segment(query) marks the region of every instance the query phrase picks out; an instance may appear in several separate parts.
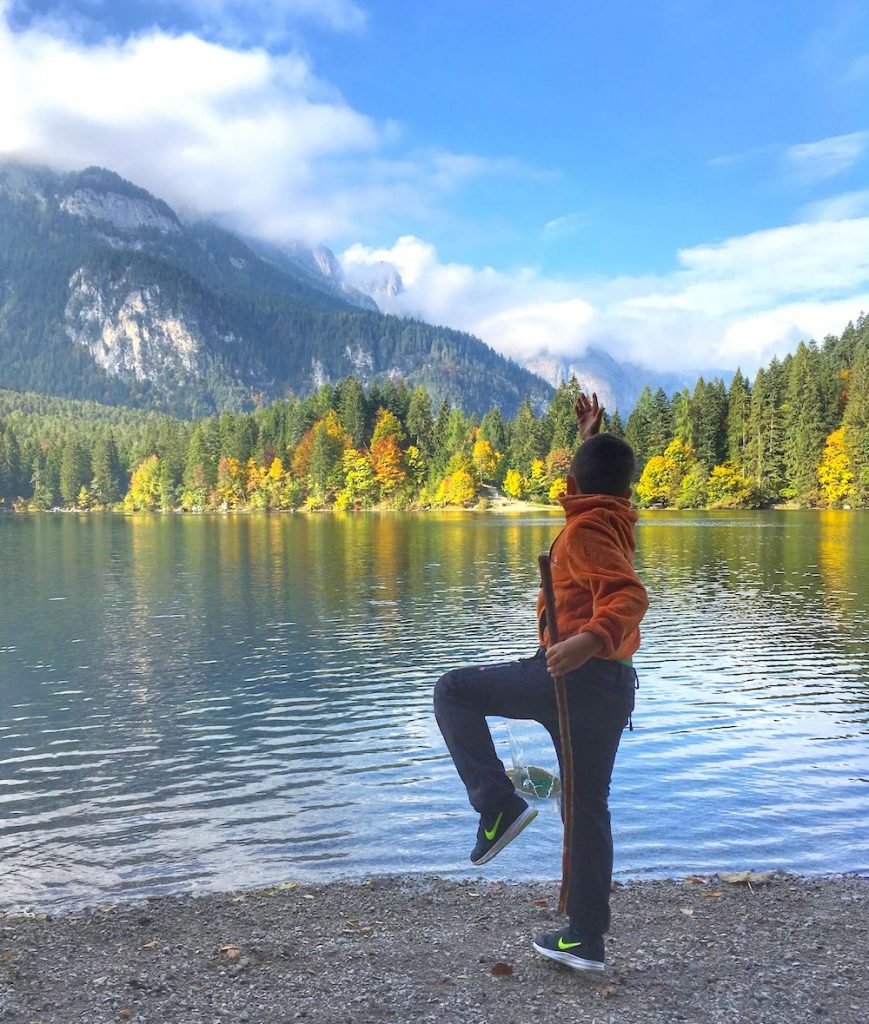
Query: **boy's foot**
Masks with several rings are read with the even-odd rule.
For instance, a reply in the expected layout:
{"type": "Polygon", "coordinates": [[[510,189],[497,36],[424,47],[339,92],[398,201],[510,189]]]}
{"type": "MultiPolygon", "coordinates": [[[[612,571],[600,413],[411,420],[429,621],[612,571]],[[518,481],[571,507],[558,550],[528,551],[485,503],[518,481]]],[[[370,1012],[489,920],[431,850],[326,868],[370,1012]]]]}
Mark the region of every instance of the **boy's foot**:
{"type": "Polygon", "coordinates": [[[494,817],[481,816],[476,845],[471,854],[471,862],[475,865],[480,865],[489,861],[507,845],[520,834],[523,829],[537,816],[537,811],[529,807],[523,799],[514,793],[504,807],[494,817]]]}
{"type": "Polygon", "coordinates": [[[604,940],[602,936],[579,933],[569,927],[561,931],[542,934],[537,937],[533,943],[534,949],[544,956],[565,964],[574,969],[591,972],[600,972],[605,970],[604,940]]]}

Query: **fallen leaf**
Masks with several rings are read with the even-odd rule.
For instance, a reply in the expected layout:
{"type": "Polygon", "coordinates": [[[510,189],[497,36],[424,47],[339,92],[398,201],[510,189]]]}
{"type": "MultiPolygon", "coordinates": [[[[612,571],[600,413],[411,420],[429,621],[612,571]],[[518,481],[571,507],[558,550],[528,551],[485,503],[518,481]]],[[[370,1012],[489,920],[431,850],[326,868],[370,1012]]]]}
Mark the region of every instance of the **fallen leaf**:
{"type": "Polygon", "coordinates": [[[536,906],[545,908],[549,906],[549,901],[546,899],[537,899],[532,902],[536,906]]]}
{"type": "Polygon", "coordinates": [[[601,993],[603,997],[608,999],[613,997],[617,995],[618,991],[617,985],[610,984],[605,986],[601,989],[601,993]]]}
{"type": "Polygon", "coordinates": [[[310,894],[304,894],[303,893],[302,898],[308,900],[314,900],[314,896],[310,894]]]}
{"type": "Polygon", "coordinates": [[[494,976],[505,976],[513,974],[513,968],[509,963],[503,962],[496,962],[491,969],[491,974],[494,976]]]}
{"type": "Polygon", "coordinates": [[[684,915],[690,917],[694,915],[694,910],[690,908],[680,908],[680,912],[684,915]]]}
{"type": "Polygon", "coordinates": [[[763,884],[772,880],[772,872],[756,872],[749,870],[745,871],[729,873],[717,873],[720,880],[729,884],[763,884]]]}
{"type": "Polygon", "coordinates": [[[469,976],[466,974],[460,974],[455,977],[458,979],[464,980],[468,980],[469,976]]]}
{"type": "Polygon", "coordinates": [[[478,898],[482,895],[478,892],[474,891],[469,891],[467,894],[469,898],[478,898]]]}
{"type": "Polygon", "coordinates": [[[154,949],[157,945],[156,939],[143,944],[142,949],[145,950],[150,950],[154,949]]]}
{"type": "Polygon", "coordinates": [[[246,901],[247,897],[243,895],[239,895],[232,897],[232,903],[242,903],[246,901]]]}
{"type": "Polygon", "coordinates": [[[360,933],[364,935],[369,935],[373,933],[373,928],[370,926],[367,926],[360,928],[360,933]]]}
{"type": "Polygon", "coordinates": [[[685,882],[692,884],[705,884],[707,880],[703,877],[698,875],[690,875],[685,877],[685,882]]]}
{"type": "Polygon", "coordinates": [[[718,891],[708,891],[710,892],[705,892],[701,894],[703,898],[719,898],[722,894],[718,891]]]}
{"type": "Polygon", "coordinates": [[[233,961],[239,959],[242,955],[242,950],[232,944],[222,946],[218,949],[218,953],[227,959],[233,961]]]}
{"type": "Polygon", "coordinates": [[[126,1020],[133,1018],[133,1010],[130,1008],[124,1008],[118,1011],[118,1017],[126,1020]]]}
{"type": "Polygon", "coordinates": [[[295,881],[291,881],[289,882],[282,882],[276,887],[280,890],[284,890],[297,888],[299,886],[299,882],[295,881]]]}

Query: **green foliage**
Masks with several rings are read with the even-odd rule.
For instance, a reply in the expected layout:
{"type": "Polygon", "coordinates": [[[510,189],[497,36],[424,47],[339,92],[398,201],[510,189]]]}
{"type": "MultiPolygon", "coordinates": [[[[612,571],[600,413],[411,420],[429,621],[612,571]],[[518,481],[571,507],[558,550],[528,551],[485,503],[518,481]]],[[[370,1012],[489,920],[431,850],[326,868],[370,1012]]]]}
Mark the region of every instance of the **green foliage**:
{"type": "MultiPolygon", "coordinates": [[[[135,410],[0,390],[0,508],[106,507],[122,503],[130,511],[182,508],[190,510],[399,507],[473,503],[483,482],[499,485],[508,496],[552,503],[562,491],[573,449],[575,381],[559,386],[548,411],[539,417],[527,400],[510,421],[494,406],[478,421],[443,400],[434,415],[429,390],[394,382],[365,388],[350,378],[305,397],[282,399],[249,412],[231,411],[192,422],[135,410]]],[[[643,466],[635,494],[641,506],[736,508],[786,501],[869,507],[869,323],[861,318],[838,338],[828,338],[822,347],[804,344],[791,356],[759,370],[751,386],[739,371],[727,391],[721,381],[701,381],[671,398],[645,388],[624,429],[643,466]]],[[[604,423],[609,430],[621,429],[616,413],[604,423]]]]}

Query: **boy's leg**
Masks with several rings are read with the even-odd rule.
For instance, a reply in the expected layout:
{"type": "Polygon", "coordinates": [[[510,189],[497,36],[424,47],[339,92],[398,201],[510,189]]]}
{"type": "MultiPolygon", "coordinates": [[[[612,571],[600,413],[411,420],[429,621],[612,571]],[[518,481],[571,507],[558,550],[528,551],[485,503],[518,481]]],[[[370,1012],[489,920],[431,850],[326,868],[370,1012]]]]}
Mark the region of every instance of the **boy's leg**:
{"type": "MultiPolygon", "coordinates": [[[[608,930],[610,921],[609,903],[613,860],[613,849],[608,799],[611,776],[621,736],[634,705],[635,676],[632,669],[619,663],[593,659],[580,669],[565,678],[570,714],[573,763],[573,825],[571,837],[571,858],[567,910],[573,929],[588,934],[603,934],[608,930]]],[[[553,736],[561,760],[557,730],[553,736]]]]}
{"type": "Polygon", "coordinates": [[[553,682],[546,669],[545,658],[540,650],[534,657],[490,666],[475,666],[449,671],[435,685],[434,700],[436,718],[459,774],[466,787],[471,805],[482,817],[496,814],[512,796],[514,787],[496,753],[486,718],[492,716],[539,721],[551,731],[556,715],[553,682]]]}

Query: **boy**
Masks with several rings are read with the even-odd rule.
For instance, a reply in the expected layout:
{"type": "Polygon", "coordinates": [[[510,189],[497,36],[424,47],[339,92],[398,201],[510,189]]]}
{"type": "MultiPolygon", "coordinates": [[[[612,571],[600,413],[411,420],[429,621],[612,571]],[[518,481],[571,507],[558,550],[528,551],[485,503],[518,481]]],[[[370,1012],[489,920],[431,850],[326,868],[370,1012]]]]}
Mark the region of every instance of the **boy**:
{"type": "Polygon", "coordinates": [[[538,936],[533,945],[540,954],[586,972],[605,970],[604,937],[610,922],[609,901],[613,856],[608,797],[611,774],[621,735],[633,709],[636,676],[630,659],[639,646],[639,625],[649,604],[646,592],[632,567],[636,515],[629,502],[636,459],[629,444],[610,434],[597,434],[602,413],[593,395],[593,403],[581,395],[576,412],[584,442],[573,456],[565,494],[559,499],[567,516],[565,526],[553,543],[550,554],[559,636],[566,638],[549,647],[542,592],[537,598],[539,649],[533,657],[503,664],[465,668],[446,673],[436,684],[434,696],[436,719],[480,821],[471,861],[477,866],[486,863],[518,835],[537,814],[516,792],[497,756],[486,721],[487,715],[539,721],[549,732],[562,763],[553,676],[565,676],[573,757],[573,820],[566,928],[538,936]]]}

